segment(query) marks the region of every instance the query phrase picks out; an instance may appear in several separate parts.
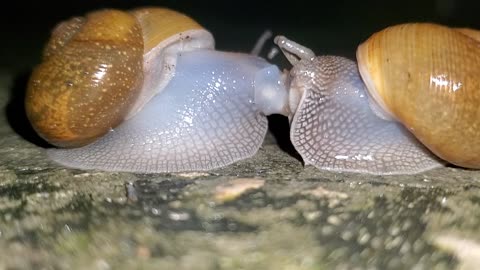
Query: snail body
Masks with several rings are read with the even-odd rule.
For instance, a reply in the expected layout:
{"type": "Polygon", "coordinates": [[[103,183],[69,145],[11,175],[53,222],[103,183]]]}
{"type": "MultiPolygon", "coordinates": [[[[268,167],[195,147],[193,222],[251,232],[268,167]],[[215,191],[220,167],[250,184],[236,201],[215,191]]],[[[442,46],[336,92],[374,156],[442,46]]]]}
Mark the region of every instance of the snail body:
{"type": "Polygon", "coordinates": [[[480,168],[480,43],[463,32],[435,24],[406,24],[385,29],[371,37],[358,48],[357,55],[359,69],[372,97],[383,110],[400,122],[420,140],[431,151],[441,158],[459,166],[471,168],[480,168]],[[420,45],[414,47],[410,45],[415,43],[420,45]]]}
{"type": "Polygon", "coordinates": [[[113,10],[96,11],[83,18],[74,18],[57,26],[44,52],[44,60],[32,73],[27,92],[26,111],[34,129],[51,144],[67,149],[47,149],[48,156],[58,163],[75,168],[149,173],[156,172],[198,171],[218,168],[249,157],[257,152],[267,131],[266,115],[281,114],[290,117],[290,140],[305,162],[321,169],[379,174],[412,174],[441,166],[447,162],[469,168],[480,168],[480,95],[477,75],[480,71],[479,47],[480,33],[470,29],[454,29],[431,24],[408,24],[390,27],[374,35],[359,47],[357,54],[358,63],[339,56],[317,56],[309,49],[279,35],[275,40],[293,66],[288,77],[262,58],[246,54],[215,51],[213,36],[193,20],[178,12],[160,8],[142,8],[128,12],[113,10]]]}
{"type": "Polygon", "coordinates": [[[63,37],[60,48],[55,48],[56,58],[64,60],[52,63],[48,46],[42,63],[33,72],[27,92],[26,109],[32,125],[43,138],[55,145],[66,149],[47,149],[48,156],[56,162],[70,167],[114,171],[149,172],[169,172],[214,169],[253,155],[261,145],[267,129],[266,113],[281,110],[287,93],[281,82],[281,74],[277,67],[256,56],[245,54],[214,51],[213,36],[185,15],[167,9],[155,8],[142,8],[130,12],[107,10],[94,12],[83,18],[71,19],[82,23],[72,26],[68,23],[60,24],[54,32],[63,37]],[[117,23],[110,16],[124,17],[133,27],[118,26],[130,35],[135,32],[135,42],[142,45],[131,49],[136,55],[126,56],[129,52],[117,48],[127,39],[124,35],[113,33],[120,41],[108,39],[103,43],[95,37],[109,35],[109,23],[117,23]],[[81,125],[71,124],[70,118],[78,115],[97,125],[96,121],[116,114],[115,121],[103,123],[94,134],[84,134],[86,122],[81,125]],[[86,43],[114,53],[116,57],[103,57],[103,51],[91,53],[89,49],[72,47],[67,41],[75,41],[88,34],[95,36],[91,39],[81,39],[76,46],[86,43]],[[101,17],[103,27],[89,27],[91,17],[101,17]],[[136,58],[134,69],[121,59],[136,58]],[[119,99],[113,96],[121,87],[129,94],[122,94],[119,99]],[[77,103],[81,98],[85,108],[76,109],[77,103]],[[100,105],[100,110],[89,109],[94,105],[100,105]],[[63,76],[65,68],[71,76],[63,76]],[[62,33],[65,28],[74,32],[62,33]],[[109,78],[111,70],[116,77],[109,78]],[[107,62],[112,58],[119,63],[107,62]],[[86,63],[75,66],[76,61],[86,63]],[[86,62],[92,60],[91,67],[86,62]],[[59,100],[65,102],[58,106],[59,100]],[[73,136],[62,136],[66,133],[73,136]]]}
{"type": "Polygon", "coordinates": [[[358,63],[338,56],[315,56],[310,50],[283,37],[277,37],[276,42],[294,65],[290,73],[291,83],[287,86],[297,108],[291,116],[291,140],[306,163],[323,169],[381,174],[405,174],[416,173],[440,166],[446,162],[469,168],[480,168],[480,93],[478,76],[480,72],[479,49],[474,30],[458,30],[432,24],[405,24],[388,28],[375,34],[361,45],[357,52],[358,63]]]}
{"type": "Polygon", "coordinates": [[[198,50],[181,54],[177,60],[175,75],[160,95],[156,95],[141,111],[98,140],[86,146],[73,149],[60,149],[50,150],[49,156],[61,164],[78,168],[95,168],[112,171],[166,172],[179,171],[206,170],[223,166],[254,155],[257,151],[267,131],[267,119],[253,103],[255,99],[255,86],[271,83],[255,81],[255,76],[262,77],[261,73],[279,73],[277,68],[258,58],[209,50],[198,50]]]}

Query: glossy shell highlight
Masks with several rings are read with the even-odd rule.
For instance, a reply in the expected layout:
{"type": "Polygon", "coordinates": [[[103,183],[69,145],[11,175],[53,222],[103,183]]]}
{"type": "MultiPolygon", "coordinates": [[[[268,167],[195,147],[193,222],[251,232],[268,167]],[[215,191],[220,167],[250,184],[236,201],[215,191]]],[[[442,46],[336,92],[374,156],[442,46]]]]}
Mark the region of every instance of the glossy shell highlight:
{"type": "Polygon", "coordinates": [[[123,119],[138,94],[135,90],[141,88],[143,79],[142,67],[143,51],[143,42],[140,25],[134,16],[124,12],[113,10],[103,10],[87,14],[85,18],[77,17],[61,23],[54,29],[52,36],[45,49],[44,56],[42,63],[34,69],[28,84],[25,106],[27,115],[33,127],[42,138],[55,145],[65,147],[73,147],[87,144],[104,134],[112,127],[117,126],[123,119]]]}
{"type": "Polygon", "coordinates": [[[398,120],[428,148],[439,157],[451,163],[467,168],[480,168],[480,45],[475,38],[478,32],[467,30],[458,30],[438,25],[426,23],[413,23],[389,27],[373,35],[358,48],[357,55],[359,70],[371,96],[387,114],[398,120]]]}

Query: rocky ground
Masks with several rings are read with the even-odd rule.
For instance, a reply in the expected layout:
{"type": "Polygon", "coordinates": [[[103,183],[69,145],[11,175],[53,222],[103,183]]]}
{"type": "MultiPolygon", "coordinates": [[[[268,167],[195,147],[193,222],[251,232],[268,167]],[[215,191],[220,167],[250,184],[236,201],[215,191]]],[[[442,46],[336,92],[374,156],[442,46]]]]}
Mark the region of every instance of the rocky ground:
{"type": "Polygon", "coordinates": [[[271,134],[255,157],[218,170],[206,172],[171,174],[151,174],[113,173],[67,169],[50,162],[45,155],[43,145],[28,132],[21,105],[25,76],[13,76],[5,72],[0,75],[0,104],[3,109],[0,120],[0,269],[478,269],[480,262],[480,172],[447,167],[412,176],[392,176],[384,177],[361,174],[331,173],[304,166],[289,150],[289,146],[271,134]]]}

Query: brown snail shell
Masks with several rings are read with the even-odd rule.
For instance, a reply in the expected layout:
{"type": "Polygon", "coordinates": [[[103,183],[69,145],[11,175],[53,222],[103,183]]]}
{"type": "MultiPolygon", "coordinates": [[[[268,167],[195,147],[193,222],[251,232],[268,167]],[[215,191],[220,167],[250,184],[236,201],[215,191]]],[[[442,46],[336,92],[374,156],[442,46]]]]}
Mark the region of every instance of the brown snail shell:
{"type": "Polygon", "coordinates": [[[478,31],[467,29],[455,29],[428,23],[414,23],[392,26],[374,34],[357,49],[357,57],[359,70],[371,96],[386,113],[399,121],[410,131],[430,150],[444,160],[463,167],[480,168],[480,47],[478,31]]]}
{"type": "Polygon", "coordinates": [[[214,50],[213,36],[185,14],[163,8],[141,8],[128,12],[107,10],[91,13],[85,18],[76,18],[59,26],[45,53],[45,61],[34,72],[28,90],[26,104],[28,116],[37,132],[48,141],[58,146],[67,146],[71,149],[48,148],[45,154],[53,161],[64,166],[82,169],[94,169],[148,173],[206,170],[222,167],[255,154],[261,146],[268,127],[266,115],[283,110],[287,94],[283,81],[283,76],[278,67],[255,55],[235,52],[225,52],[214,50]],[[106,118],[114,121],[97,121],[106,118]]]}
{"type": "Polygon", "coordinates": [[[196,22],[183,14],[164,8],[141,8],[128,12],[110,9],[91,12],[84,17],[76,17],[61,23],[56,27],[45,49],[42,63],[33,70],[28,86],[25,104],[27,115],[33,127],[41,137],[52,144],[61,147],[76,147],[88,144],[100,137],[140,110],[143,105],[156,94],[156,90],[166,85],[174,72],[175,56],[173,52],[190,50],[196,48],[213,48],[213,37],[196,22]]]}
{"type": "Polygon", "coordinates": [[[87,144],[121,122],[138,92],[131,90],[141,88],[143,77],[142,69],[143,43],[140,26],[135,17],[127,13],[113,10],[91,12],[84,18],[74,18],[57,26],[45,50],[43,63],[35,69],[30,79],[27,92],[26,107],[27,116],[35,129],[41,136],[51,143],[59,146],[70,147],[87,144]],[[108,90],[115,87],[115,91],[108,90]]]}

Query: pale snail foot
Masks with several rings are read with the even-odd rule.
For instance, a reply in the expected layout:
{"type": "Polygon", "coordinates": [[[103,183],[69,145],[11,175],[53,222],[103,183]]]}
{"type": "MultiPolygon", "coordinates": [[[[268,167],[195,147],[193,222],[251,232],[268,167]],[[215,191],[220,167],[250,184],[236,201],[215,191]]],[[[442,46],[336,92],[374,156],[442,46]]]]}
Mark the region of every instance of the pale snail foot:
{"type": "Polygon", "coordinates": [[[379,174],[413,174],[439,167],[444,164],[430,152],[397,122],[383,120],[374,114],[370,109],[366,89],[359,75],[356,64],[352,61],[345,58],[333,56],[316,57],[313,61],[300,61],[291,71],[293,78],[292,87],[304,87],[300,103],[291,123],[291,141],[304,160],[305,164],[310,164],[320,169],[339,171],[379,174]]]}
{"type": "Polygon", "coordinates": [[[109,171],[123,171],[149,173],[159,172],[200,171],[218,168],[252,156],[256,153],[262,142],[267,130],[267,118],[255,105],[254,80],[256,72],[270,66],[267,62],[255,57],[238,57],[234,54],[205,50],[179,54],[175,76],[169,83],[163,92],[152,99],[142,111],[97,141],[84,147],[75,149],[48,149],[48,156],[55,161],[66,166],[85,169],[99,169],[109,171]]]}

